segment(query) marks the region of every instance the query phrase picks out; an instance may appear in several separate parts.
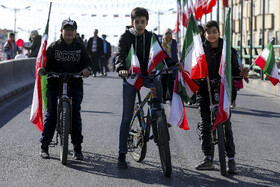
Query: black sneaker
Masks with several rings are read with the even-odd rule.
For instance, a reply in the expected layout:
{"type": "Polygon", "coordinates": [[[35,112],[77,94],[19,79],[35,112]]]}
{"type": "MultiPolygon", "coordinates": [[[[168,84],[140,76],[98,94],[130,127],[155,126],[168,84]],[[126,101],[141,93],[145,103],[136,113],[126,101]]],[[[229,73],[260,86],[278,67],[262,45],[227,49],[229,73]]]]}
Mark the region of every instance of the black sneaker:
{"type": "Polygon", "coordinates": [[[83,160],[83,155],[81,150],[82,148],[80,144],[76,144],[78,145],[73,145],[73,152],[74,150],[73,159],[76,160],[83,160]]]}
{"type": "Polygon", "coordinates": [[[43,144],[42,143],[41,148],[40,156],[45,159],[49,159],[50,157],[48,151],[48,145],[47,144],[43,144]]]}
{"type": "Polygon", "coordinates": [[[228,163],[228,173],[231,174],[238,174],[238,172],[236,166],[235,160],[229,160],[228,163]]]}
{"type": "Polygon", "coordinates": [[[196,166],[196,170],[213,170],[214,168],[214,167],[213,163],[210,159],[206,158],[201,162],[203,163],[200,163],[200,164],[196,166]]]}
{"type": "Polygon", "coordinates": [[[123,169],[129,168],[128,167],[126,160],[126,154],[124,153],[120,153],[118,158],[118,162],[117,167],[123,169]]]}

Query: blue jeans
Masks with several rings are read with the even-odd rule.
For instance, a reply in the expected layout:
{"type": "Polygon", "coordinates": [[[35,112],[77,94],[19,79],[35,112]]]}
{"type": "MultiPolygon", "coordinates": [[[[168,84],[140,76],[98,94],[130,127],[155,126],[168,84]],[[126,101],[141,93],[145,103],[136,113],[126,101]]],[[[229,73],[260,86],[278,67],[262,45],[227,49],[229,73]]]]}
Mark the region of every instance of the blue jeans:
{"type": "MultiPolygon", "coordinates": [[[[119,153],[127,153],[127,141],[129,133],[130,124],[133,114],[135,102],[135,99],[137,91],[135,87],[134,87],[130,84],[124,80],[123,85],[123,108],[122,119],[120,127],[119,142],[119,153]]],[[[148,80],[144,80],[143,85],[144,86],[148,88],[150,88],[153,83],[156,88],[158,99],[159,97],[162,102],[162,86],[161,81],[158,76],[151,84],[148,80]]]]}

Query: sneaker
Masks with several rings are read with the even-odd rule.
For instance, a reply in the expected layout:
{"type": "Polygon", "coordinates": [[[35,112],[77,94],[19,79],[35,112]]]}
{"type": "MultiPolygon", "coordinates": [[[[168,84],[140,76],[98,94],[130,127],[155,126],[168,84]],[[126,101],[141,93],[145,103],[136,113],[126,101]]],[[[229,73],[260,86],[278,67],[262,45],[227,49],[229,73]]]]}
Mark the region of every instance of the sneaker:
{"type": "Polygon", "coordinates": [[[73,145],[74,148],[73,149],[74,152],[73,157],[74,160],[83,160],[83,155],[81,150],[82,148],[80,144],[76,144],[78,145],[73,145]]]}
{"type": "Polygon", "coordinates": [[[45,159],[49,159],[50,157],[48,151],[48,145],[47,144],[43,144],[42,143],[41,148],[40,156],[45,159]]]}
{"type": "Polygon", "coordinates": [[[235,160],[229,160],[228,163],[228,173],[231,174],[238,174],[236,166],[235,160]]]}
{"type": "Polygon", "coordinates": [[[214,167],[213,163],[210,159],[206,158],[201,162],[203,163],[200,163],[200,164],[196,166],[196,170],[213,170],[214,168],[214,167]]]}
{"type": "Polygon", "coordinates": [[[233,101],[231,107],[231,108],[235,108],[236,106],[236,101],[233,101]]]}
{"type": "Polygon", "coordinates": [[[124,153],[120,153],[118,158],[118,162],[117,167],[123,169],[129,168],[128,167],[126,160],[126,154],[124,153]]]}

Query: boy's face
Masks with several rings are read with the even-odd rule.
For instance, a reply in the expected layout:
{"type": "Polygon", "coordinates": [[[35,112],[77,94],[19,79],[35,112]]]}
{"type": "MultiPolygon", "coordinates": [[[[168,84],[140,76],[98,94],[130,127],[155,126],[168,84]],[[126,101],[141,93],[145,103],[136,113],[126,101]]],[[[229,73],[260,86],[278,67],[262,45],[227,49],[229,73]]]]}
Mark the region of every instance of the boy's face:
{"type": "Polygon", "coordinates": [[[132,26],[133,26],[135,30],[138,35],[142,35],[144,33],[145,29],[148,24],[148,22],[145,16],[139,16],[141,17],[136,17],[132,22],[132,26]]]}
{"type": "Polygon", "coordinates": [[[205,37],[210,43],[214,43],[217,42],[220,36],[220,34],[218,30],[214,25],[213,27],[207,28],[207,31],[205,33],[205,37]]]}
{"type": "Polygon", "coordinates": [[[13,35],[11,35],[9,39],[10,39],[11,42],[14,42],[15,40],[15,36],[13,35]]]}
{"type": "Polygon", "coordinates": [[[72,41],[74,39],[77,32],[72,26],[68,25],[64,27],[61,31],[63,39],[67,41],[72,41]]]}

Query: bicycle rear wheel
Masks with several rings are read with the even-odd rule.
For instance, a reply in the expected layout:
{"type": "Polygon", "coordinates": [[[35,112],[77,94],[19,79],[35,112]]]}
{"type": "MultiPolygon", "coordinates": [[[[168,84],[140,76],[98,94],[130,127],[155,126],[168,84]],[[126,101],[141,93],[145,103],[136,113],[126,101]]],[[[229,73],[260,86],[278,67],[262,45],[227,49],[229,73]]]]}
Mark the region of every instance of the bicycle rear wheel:
{"type": "Polygon", "coordinates": [[[217,128],[218,136],[218,144],[219,156],[220,168],[220,172],[222,176],[226,175],[226,164],[225,147],[225,137],[224,128],[224,124],[220,124],[220,126],[219,124],[217,128]]]}
{"type": "Polygon", "coordinates": [[[157,144],[158,146],[161,163],[162,168],[165,176],[168,177],[170,177],[172,173],[171,158],[170,154],[169,139],[169,134],[168,130],[165,115],[161,112],[163,111],[156,111],[155,115],[156,119],[156,123],[158,140],[157,144]]]}
{"type": "Polygon", "coordinates": [[[135,118],[130,128],[128,139],[128,149],[131,155],[136,162],[142,162],[144,159],[146,155],[147,145],[147,141],[145,140],[144,131],[144,130],[141,123],[140,115],[141,114],[137,113],[135,118]]]}
{"type": "Polygon", "coordinates": [[[71,120],[71,112],[69,103],[65,101],[62,101],[62,109],[60,113],[60,129],[61,127],[60,141],[61,145],[60,150],[60,160],[63,165],[66,165],[67,163],[68,149],[68,145],[69,131],[71,120]]]}

